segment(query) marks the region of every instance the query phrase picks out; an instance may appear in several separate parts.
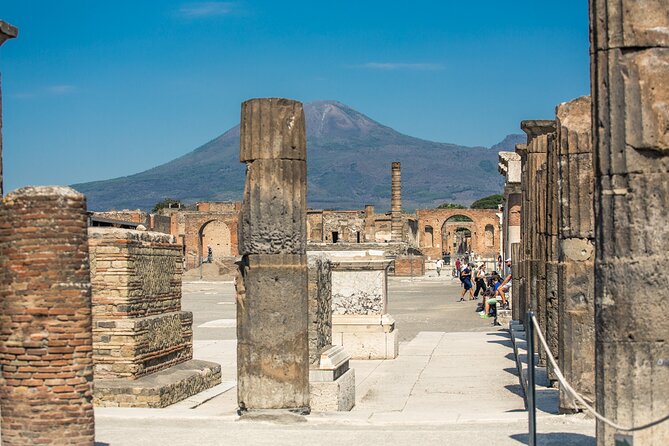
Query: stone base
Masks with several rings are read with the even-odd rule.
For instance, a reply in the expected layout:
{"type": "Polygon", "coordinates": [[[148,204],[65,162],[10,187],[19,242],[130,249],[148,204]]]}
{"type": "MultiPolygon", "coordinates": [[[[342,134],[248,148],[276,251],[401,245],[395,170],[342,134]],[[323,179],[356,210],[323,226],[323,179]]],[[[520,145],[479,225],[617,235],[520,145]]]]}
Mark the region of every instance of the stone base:
{"type": "Polygon", "coordinates": [[[349,411],[355,406],[355,375],[353,369],[349,369],[337,379],[333,381],[314,382],[310,382],[310,402],[311,410],[317,412],[340,411],[349,411]]]}
{"type": "Polygon", "coordinates": [[[131,407],[162,408],[168,406],[221,383],[221,368],[219,364],[200,360],[190,360],[161,371],[134,380],[120,379],[103,379],[94,381],[94,405],[100,407],[131,407]]]}
{"type": "Polygon", "coordinates": [[[332,344],[343,346],[353,359],[393,359],[398,356],[399,350],[398,331],[395,327],[395,322],[391,315],[333,315],[333,327],[332,344]]]}

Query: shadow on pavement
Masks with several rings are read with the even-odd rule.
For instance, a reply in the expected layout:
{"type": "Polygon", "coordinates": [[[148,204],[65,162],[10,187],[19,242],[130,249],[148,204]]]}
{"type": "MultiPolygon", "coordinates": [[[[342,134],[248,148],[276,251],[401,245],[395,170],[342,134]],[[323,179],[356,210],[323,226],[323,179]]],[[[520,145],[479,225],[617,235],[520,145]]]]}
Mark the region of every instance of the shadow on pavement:
{"type": "MultiPolygon", "coordinates": [[[[537,433],[537,445],[544,446],[592,446],[596,444],[596,441],[594,437],[587,435],[575,433],[565,433],[553,432],[551,433],[537,433]]],[[[528,445],[529,441],[528,434],[514,434],[509,437],[523,444],[528,445]]]]}

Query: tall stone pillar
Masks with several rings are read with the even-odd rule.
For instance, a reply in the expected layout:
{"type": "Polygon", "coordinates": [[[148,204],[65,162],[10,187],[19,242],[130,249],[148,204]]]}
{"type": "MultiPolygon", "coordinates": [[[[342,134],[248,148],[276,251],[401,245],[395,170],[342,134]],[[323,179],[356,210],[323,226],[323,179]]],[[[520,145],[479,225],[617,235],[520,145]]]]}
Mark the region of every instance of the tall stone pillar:
{"type": "MultiPolygon", "coordinates": [[[[559,238],[558,291],[558,333],[559,341],[558,363],[567,381],[582,395],[591,402],[595,401],[594,380],[595,337],[594,330],[595,311],[594,298],[594,225],[593,202],[594,185],[592,159],[591,126],[591,98],[586,96],[559,105],[556,110],[559,163],[559,219],[558,232],[559,238]]],[[[578,410],[580,405],[560,387],[560,411],[566,413],[578,410]]]]}
{"type": "Polygon", "coordinates": [[[512,312],[513,320],[522,320],[520,311],[521,307],[520,301],[519,276],[520,263],[514,263],[519,262],[520,246],[517,247],[518,251],[514,255],[512,249],[513,245],[520,243],[521,225],[521,213],[522,191],[521,187],[522,173],[522,163],[520,154],[513,152],[499,152],[498,156],[499,160],[498,169],[501,174],[505,176],[503,220],[502,229],[503,255],[505,259],[511,258],[513,267],[514,277],[511,300],[512,312]]]}
{"type": "Polygon", "coordinates": [[[55,445],[93,445],[94,439],[91,291],[88,254],[86,202],[84,196],[69,187],[29,187],[7,194],[0,209],[0,364],[3,370],[0,390],[2,445],[50,444],[55,445]]]}
{"type": "Polygon", "coordinates": [[[529,295],[528,291],[529,261],[530,257],[529,246],[529,227],[530,223],[529,212],[529,189],[528,182],[529,170],[526,144],[516,144],[515,149],[521,160],[521,189],[520,224],[520,242],[517,263],[513,264],[513,271],[518,280],[518,286],[515,299],[518,307],[519,321],[525,322],[527,310],[529,309],[529,295]]]}
{"type": "MultiPolygon", "coordinates": [[[[7,40],[12,38],[16,38],[18,34],[18,29],[6,22],[0,20],[0,47],[7,40]]],[[[0,197],[4,196],[3,195],[3,174],[2,151],[2,102],[1,79],[1,74],[0,76],[0,197]]]]}
{"type": "Polygon", "coordinates": [[[309,365],[306,237],[306,149],[305,122],[302,104],[294,100],[273,98],[248,100],[242,104],[240,160],[248,165],[239,226],[239,251],[242,256],[237,284],[238,400],[240,411],[259,409],[286,409],[307,413],[309,409],[309,365]]]}
{"type": "MultiPolygon", "coordinates": [[[[606,417],[622,425],[639,425],[669,414],[669,400],[664,390],[669,384],[669,318],[664,310],[668,296],[669,270],[669,156],[669,0],[591,0],[591,77],[593,97],[593,133],[595,172],[595,245],[596,382],[597,408],[606,417]]],[[[665,445],[669,434],[669,421],[649,429],[633,433],[634,446],[665,445]]],[[[613,445],[616,430],[598,421],[597,445],[613,445]]]]}
{"type": "MultiPolygon", "coordinates": [[[[525,236],[527,277],[526,282],[526,291],[529,301],[528,309],[532,309],[535,313],[545,336],[546,332],[545,260],[545,186],[544,173],[548,147],[548,135],[555,131],[555,120],[527,120],[521,122],[521,128],[528,136],[526,148],[526,166],[523,181],[523,189],[526,193],[526,200],[522,204],[527,207],[525,232],[521,236],[525,236]]],[[[539,349],[540,364],[544,365],[546,357],[544,349],[539,349]]]]}
{"type": "Polygon", "coordinates": [[[364,211],[364,242],[376,242],[376,234],[375,210],[373,205],[367,204],[364,211]]]}
{"type": "MultiPolygon", "coordinates": [[[[545,285],[546,307],[546,325],[547,341],[553,355],[557,358],[559,354],[559,348],[558,307],[559,303],[558,288],[558,268],[559,246],[558,242],[559,210],[559,186],[561,179],[558,170],[559,159],[557,137],[555,133],[550,133],[548,137],[546,170],[545,219],[545,285]]],[[[547,362],[547,369],[548,377],[551,382],[557,382],[557,376],[551,364],[547,362]]]]}
{"type": "Polygon", "coordinates": [[[514,302],[512,304],[512,316],[513,320],[519,321],[524,318],[522,311],[526,309],[521,306],[522,302],[517,296],[520,290],[520,279],[517,273],[520,262],[520,243],[513,243],[511,246],[511,251],[512,267],[514,271],[512,278],[512,290],[514,302]]]}
{"type": "Polygon", "coordinates": [[[391,241],[396,242],[402,242],[402,220],[401,213],[402,209],[401,188],[401,169],[400,162],[392,162],[391,168],[392,172],[391,205],[391,241]]]}

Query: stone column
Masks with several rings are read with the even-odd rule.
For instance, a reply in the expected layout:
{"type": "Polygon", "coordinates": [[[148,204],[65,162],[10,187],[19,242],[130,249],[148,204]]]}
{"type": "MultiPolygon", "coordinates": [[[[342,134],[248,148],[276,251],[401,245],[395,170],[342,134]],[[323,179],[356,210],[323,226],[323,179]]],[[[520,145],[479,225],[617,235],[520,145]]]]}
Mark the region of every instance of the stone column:
{"type": "Polygon", "coordinates": [[[402,210],[401,189],[401,169],[400,162],[392,162],[391,168],[392,172],[391,205],[391,241],[396,242],[401,242],[403,238],[402,235],[402,227],[403,227],[401,214],[402,210]]]}
{"type": "MultiPolygon", "coordinates": [[[[0,20],[0,48],[7,39],[16,38],[18,34],[18,29],[6,22],[0,20]]],[[[0,76],[0,197],[4,196],[3,195],[3,174],[2,151],[2,102],[1,79],[1,74],[0,76]]]]}
{"type": "Polygon", "coordinates": [[[504,259],[512,258],[514,278],[511,300],[512,318],[517,321],[523,319],[521,311],[519,281],[518,282],[520,267],[519,250],[513,259],[512,245],[520,243],[521,223],[521,213],[522,191],[521,185],[522,175],[522,162],[520,154],[513,152],[499,152],[498,156],[499,160],[498,169],[501,174],[505,176],[504,199],[504,206],[502,234],[503,240],[503,253],[504,259]]]}
{"type": "MultiPolygon", "coordinates": [[[[522,235],[526,235],[526,261],[527,273],[526,290],[529,306],[535,313],[545,335],[546,332],[545,261],[545,181],[543,181],[543,173],[548,147],[548,134],[555,132],[555,121],[549,120],[530,120],[521,122],[521,129],[527,134],[528,138],[526,149],[527,166],[523,180],[527,199],[522,205],[529,207],[526,214],[527,222],[526,232],[522,235]],[[544,194],[542,199],[542,190],[544,194]]],[[[545,365],[545,351],[539,349],[540,364],[545,365]]]]}
{"type": "MultiPolygon", "coordinates": [[[[558,243],[559,203],[558,193],[561,180],[558,170],[559,159],[557,137],[555,133],[550,133],[548,137],[546,172],[546,203],[545,216],[546,220],[545,233],[546,246],[545,257],[545,271],[546,321],[547,341],[554,357],[558,358],[559,353],[558,304],[558,261],[559,247],[558,243]]],[[[547,363],[548,378],[552,382],[557,382],[557,376],[551,364],[547,363]]]]}
{"type": "Polygon", "coordinates": [[[513,243],[511,246],[511,255],[513,272],[512,281],[512,292],[514,301],[512,305],[512,319],[518,321],[524,319],[522,311],[526,310],[522,305],[522,301],[515,297],[519,294],[520,286],[520,280],[517,273],[520,262],[520,243],[513,243]]]}
{"type": "MultiPolygon", "coordinates": [[[[595,261],[596,390],[598,410],[605,416],[622,425],[639,425],[666,415],[669,411],[669,399],[664,390],[669,384],[669,319],[665,311],[669,278],[669,133],[669,0],[591,0],[591,79],[593,95],[593,141],[595,168],[595,261]]],[[[655,427],[632,434],[634,446],[665,445],[669,434],[669,421],[655,427]]],[[[598,421],[597,445],[613,445],[615,430],[598,421]]]]}
{"type": "MultiPolygon", "coordinates": [[[[594,379],[595,338],[594,331],[594,226],[593,203],[594,182],[592,163],[591,125],[591,102],[589,97],[582,97],[559,105],[556,111],[559,160],[559,224],[558,228],[559,242],[558,287],[558,332],[559,342],[558,363],[566,379],[579,393],[592,402],[595,398],[594,379]]],[[[564,413],[578,411],[578,404],[561,388],[560,393],[560,411],[564,413]]]]}
{"type": "Polygon", "coordinates": [[[240,275],[237,279],[238,399],[240,411],[259,409],[287,409],[309,413],[309,370],[306,235],[306,145],[304,113],[301,103],[286,99],[251,99],[242,104],[240,160],[247,163],[247,173],[239,226],[240,275]]]}
{"type": "Polygon", "coordinates": [[[86,202],[84,196],[68,187],[27,187],[8,194],[0,208],[0,306],[0,362],[3,380],[0,388],[2,445],[52,444],[57,445],[94,445],[92,332],[91,297],[87,236],[86,202]]]}
{"type": "Polygon", "coordinates": [[[369,204],[365,205],[364,228],[364,242],[376,242],[375,234],[376,236],[375,210],[373,205],[369,204]]]}
{"type": "Polygon", "coordinates": [[[530,254],[529,249],[529,226],[530,222],[529,213],[529,189],[528,182],[529,170],[526,144],[516,144],[515,149],[521,160],[521,195],[520,218],[520,243],[517,263],[513,264],[513,271],[518,280],[518,291],[515,298],[518,305],[519,321],[525,322],[527,310],[529,309],[528,276],[530,254]]]}

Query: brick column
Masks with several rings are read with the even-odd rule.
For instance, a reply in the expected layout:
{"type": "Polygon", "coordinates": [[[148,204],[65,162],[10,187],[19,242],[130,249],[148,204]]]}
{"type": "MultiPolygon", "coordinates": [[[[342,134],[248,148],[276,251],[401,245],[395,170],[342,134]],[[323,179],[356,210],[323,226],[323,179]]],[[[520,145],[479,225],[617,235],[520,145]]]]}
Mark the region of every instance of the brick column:
{"type": "MultiPolygon", "coordinates": [[[[6,22],[0,20],[0,47],[7,40],[12,38],[16,38],[18,34],[18,29],[6,22]]],[[[3,195],[3,174],[2,151],[2,102],[1,79],[1,74],[0,76],[0,197],[4,196],[3,195]]]]}
{"type": "MultiPolygon", "coordinates": [[[[613,421],[625,425],[638,425],[666,415],[669,411],[669,399],[665,391],[669,385],[669,320],[666,313],[669,277],[669,82],[669,0],[591,0],[591,77],[593,109],[593,135],[595,170],[595,233],[596,389],[598,410],[613,421]]],[[[669,434],[669,421],[632,435],[634,446],[666,445],[669,434]]],[[[614,444],[615,430],[598,421],[597,445],[614,444]]]]}
{"type": "MultiPolygon", "coordinates": [[[[591,124],[591,102],[589,97],[582,97],[559,105],[556,110],[559,157],[559,220],[558,309],[559,365],[569,383],[585,398],[594,401],[594,360],[595,352],[594,317],[594,226],[593,203],[594,182],[592,163],[591,124]]],[[[579,409],[577,404],[561,387],[560,396],[560,411],[564,413],[579,409]]]]}
{"type": "Polygon", "coordinates": [[[306,145],[304,113],[301,103],[289,99],[253,99],[242,103],[240,160],[247,163],[247,174],[239,225],[239,252],[243,257],[237,282],[238,392],[238,402],[241,411],[260,409],[287,409],[309,412],[308,300],[307,295],[306,221],[306,145]]]}
{"type": "Polygon", "coordinates": [[[391,169],[391,178],[392,183],[391,190],[391,241],[396,242],[401,242],[403,238],[402,235],[403,230],[401,211],[402,213],[401,184],[401,167],[400,162],[392,162],[391,169]]]}
{"type": "Polygon", "coordinates": [[[8,194],[0,208],[0,257],[2,276],[0,287],[1,306],[0,361],[4,381],[0,389],[3,445],[94,445],[94,422],[92,398],[93,362],[92,357],[91,294],[88,257],[86,205],[84,196],[69,188],[61,187],[28,187],[8,194]]]}

